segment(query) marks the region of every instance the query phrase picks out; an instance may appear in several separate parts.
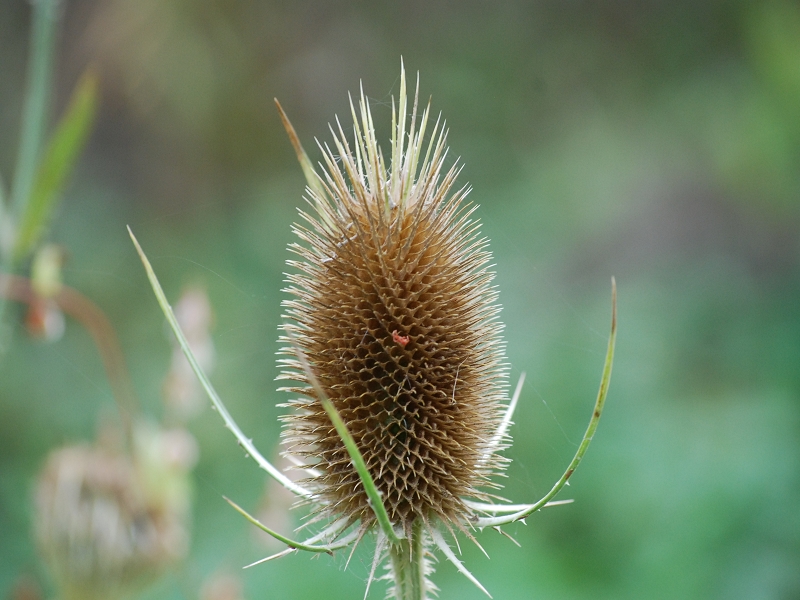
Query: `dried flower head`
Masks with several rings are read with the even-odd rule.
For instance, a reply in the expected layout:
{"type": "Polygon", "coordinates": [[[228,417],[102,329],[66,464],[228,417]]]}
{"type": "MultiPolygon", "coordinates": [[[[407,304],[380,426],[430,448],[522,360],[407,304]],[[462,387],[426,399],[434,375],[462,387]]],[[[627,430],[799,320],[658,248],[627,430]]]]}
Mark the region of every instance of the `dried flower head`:
{"type": "Polygon", "coordinates": [[[384,501],[392,525],[409,535],[416,519],[429,523],[438,519],[460,527],[472,519],[472,510],[463,502],[465,497],[485,497],[478,490],[502,464],[491,452],[491,441],[507,401],[507,376],[492,272],[487,267],[490,257],[472,214],[474,207],[465,202],[468,187],[455,188],[458,164],[445,168],[447,130],[437,122],[429,144],[423,143],[430,107],[424,110],[417,130],[417,99],[407,126],[405,90],[401,90],[398,115],[393,112],[392,150],[388,167],[375,137],[369,106],[362,93],[359,120],[353,108],[355,139],[352,149],[341,127],[334,137],[335,150],[323,148],[327,169],[317,189],[308,188],[312,213],[301,213],[307,224],[293,228],[304,243],[289,246],[300,259],[288,263],[299,272],[288,276],[292,298],[284,303],[290,323],[286,330],[282,377],[300,383],[285,389],[304,395],[288,403],[295,411],[286,418],[285,436],[289,451],[304,458],[320,472],[309,483],[330,515],[369,525],[376,519],[355,467],[297,356],[300,352],[350,432],[384,501]]]}
{"type": "Polygon", "coordinates": [[[141,423],[136,430],[136,451],[133,457],[101,446],[76,445],[60,448],[51,453],[39,478],[36,496],[36,538],[64,598],[103,599],[120,597],[162,573],[164,568],[184,558],[188,551],[189,483],[187,475],[194,461],[194,439],[184,430],[161,431],[141,423]]]}
{"type": "Polygon", "coordinates": [[[576,470],[595,432],[608,391],[616,332],[615,299],[611,332],[599,393],[584,437],[565,472],[548,493],[534,504],[489,503],[496,485],[490,478],[502,470],[506,461],[496,454],[510,443],[507,434],[524,379],[524,373],[509,401],[507,394],[507,370],[489,254],[472,215],[475,207],[465,203],[468,187],[454,188],[460,166],[446,167],[446,129],[437,121],[426,143],[430,106],[423,111],[417,126],[417,95],[409,119],[403,71],[397,108],[393,101],[391,150],[388,165],[377,142],[370,109],[362,91],[358,115],[351,101],[355,137],[351,147],[340,124],[333,133],[333,148],[321,146],[325,163],[320,176],[313,168],[284,112],[278,107],[305,174],[310,212],[300,212],[305,224],[294,226],[300,241],[289,248],[300,259],[292,260],[282,340],[281,379],[294,382],[284,389],[296,395],[287,405],[293,410],[284,418],[285,456],[311,477],[296,483],[264,457],[234,421],[195,358],[149,262],[131,233],[160,305],[212,403],[244,449],[272,478],[316,508],[310,522],[325,522],[320,531],[299,542],[267,527],[230,500],[231,505],[252,523],[289,547],[252,565],[298,551],[329,553],[357,544],[369,531],[377,530],[377,542],[367,590],[381,561],[389,555],[389,596],[406,600],[424,600],[437,590],[430,579],[434,546],[478,587],[487,592],[458,559],[443,534],[461,531],[474,541],[471,531],[516,522],[547,506],[571,501],[550,502],[576,470]]]}

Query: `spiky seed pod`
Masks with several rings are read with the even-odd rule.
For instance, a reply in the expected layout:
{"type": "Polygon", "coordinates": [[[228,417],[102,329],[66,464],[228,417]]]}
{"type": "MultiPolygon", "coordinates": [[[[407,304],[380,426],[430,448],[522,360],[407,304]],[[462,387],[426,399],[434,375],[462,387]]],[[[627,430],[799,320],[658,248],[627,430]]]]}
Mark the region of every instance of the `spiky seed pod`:
{"type": "Polygon", "coordinates": [[[285,390],[304,395],[287,403],[295,410],[285,418],[285,438],[289,452],[302,457],[319,473],[311,481],[326,514],[370,526],[375,517],[347,450],[322,406],[302,365],[301,353],[353,437],[376,484],[393,525],[409,537],[413,523],[420,519],[428,526],[438,520],[461,529],[473,516],[463,497],[483,498],[489,477],[504,466],[490,445],[507,398],[507,377],[495,291],[486,240],[479,237],[478,225],[471,217],[475,207],[464,202],[469,188],[453,188],[461,166],[455,164],[445,171],[446,129],[437,121],[429,141],[424,143],[430,105],[423,113],[417,130],[417,97],[408,122],[404,79],[397,112],[392,111],[391,161],[387,169],[376,139],[370,109],[362,91],[359,117],[352,106],[355,143],[352,150],[340,125],[333,134],[335,150],[321,146],[327,170],[307,191],[313,212],[300,214],[307,224],[293,227],[302,242],[289,247],[301,259],[287,261],[296,272],[288,276],[290,299],[284,302],[289,323],[284,326],[281,378],[298,382],[285,390]]]}
{"type": "Polygon", "coordinates": [[[327,553],[358,543],[377,521],[377,540],[366,592],[381,561],[389,555],[389,596],[404,600],[424,600],[437,590],[430,580],[433,546],[484,593],[489,593],[459,560],[441,530],[495,528],[521,520],[545,507],[572,501],[552,501],[578,467],[596,430],[608,394],[616,337],[616,289],[613,277],[611,331],[599,390],[588,427],[566,471],[541,500],[525,505],[474,502],[490,495],[481,491],[506,464],[496,453],[508,447],[507,431],[522,390],[523,374],[507,407],[504,350],[485,239],[478,239],[478,225],[469,219],[474,208],[464,203],[468,188],[451,191],[460,168],[454,165],[443,175],[446,133],[437,124],[422,156],[429,106],[416,132],[416,96],[407,134],[405,79],[401,68],[399,118],[394,109],[390,169],[377,145],[370,110],[362,91],[360,123],[352,106],[355,140],[352,152],[340,125],[334,136],[335,154],[327,145],[322,149],[327,168],[317,175],[282,109],[278,107],[309,184],[309,200],[315,213],[301,213],[308,225],[294,227],[303,243],[289,246],[302,260],[288,262],[297,272],[289,276],[291,300],[284,302],[290,322],[284,326],[281,378],[296,382],[285,390],[305,395],[287,403],[295,411],[285,418],[286,455],[313,477],[299,486],[267,460],[234,421],[193,354],[151,266],[133,233],[128,229],[160,305],[189,362],[226,425],[249,454],[275,480],[307,502],[318,502],[317,512],[306,524],[332,517],[332,522],[304,541],[295,541],[267,527],[229,499],[232,508],[289,548],[258,561],[251,566],[300,550],[327,553]]]}

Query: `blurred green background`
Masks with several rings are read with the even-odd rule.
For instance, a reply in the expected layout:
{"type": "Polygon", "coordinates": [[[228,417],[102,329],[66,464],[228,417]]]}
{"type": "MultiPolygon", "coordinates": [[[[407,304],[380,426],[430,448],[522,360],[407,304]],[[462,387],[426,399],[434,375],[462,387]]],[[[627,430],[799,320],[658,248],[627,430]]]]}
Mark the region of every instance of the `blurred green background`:
{"type": "MultiPolygon", "coordinates": [[[[563,471],[584,431],[599,380],[608,329],[611,275],[619,285],[619,342],[608,407],[586,459],[562,497],[576,500],[507,528],[522,548],[489,530],[478,536],[491,558],[464,542],[465,563],[497,599],[800,598],[800,7],[795,2],[583,2],[241,2],[226,0],[66,0],[62,5],[53,114],[60,113],[79,74],[92,62],[100,75],[102,100],[96,127],[48,236],[69,250],[63,278],[106,310],[120,337],[134,384],[146,412],[158,418],[171,349],[162,318],[124,227],[132,226],[173,301],[188,283],[205,285],[214,311],[215,383],[233,414],[266,455],[275,455],[279,438],[275,356],[284,263],[305,182],[271,100],[280,99],[314,162],[321,157],[312,139],[330,140],[327,124],[338,114],[348,122],[348,97],[362,81],[380,131],[388,136],[391,94],[398,94],[400,57],[450,126],[451,158],[459,155],[495,259],[513,380],[524,370],[529,374],[517,416],[505,495],[518,503],[539,498],[563,471]]],[[[115,412],[108,382],[90,336],[72,321],[61,341],[35,342],[16,324],[13,349],[0,362],[0,598],[10,597],[23,579],[52,590],[30,534],[34,479],[50,449],[94,437],[99,419],[115,412]]],[[[239,567],[271,552],[220,496],[224,494],[255,511],[267,490],[265,475],[241,451],[214,412],[206,410],[189,424],[202,452],[196,470],[193,539],[189,560],[141,593],[141,598],[196,598],[213,572],[240,577],[244,598],[361,598],[372,557],[367,542],[344,572],[345,557],[295,555],[242,572],[239,567]]],[[[0,1],[0,170],[8,180],[15,164],[31,7],[21,0],[0,1]]],[[[435,578],[443,598],[482,598],[482,594],[448,563],[440,561],[435,578]]],[[[369,597],[383,596],[380,582],[369,597]]]]}

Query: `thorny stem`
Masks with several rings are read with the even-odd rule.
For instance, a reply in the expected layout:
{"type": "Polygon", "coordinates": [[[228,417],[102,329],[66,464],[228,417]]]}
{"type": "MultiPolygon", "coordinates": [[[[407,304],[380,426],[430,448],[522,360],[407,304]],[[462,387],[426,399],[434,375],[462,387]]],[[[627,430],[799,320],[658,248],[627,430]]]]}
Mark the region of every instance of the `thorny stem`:
{"type": "Polygon", "coordinates": [[[395,599],[400,600],[426,600],[427,596],[425,569],[425,534],[423,521],[419,518],[412,524],[411,539],[403,539],[398,542],[389,545],[392,571],[395,583],[395,599]]]}
{"type": "MultiPolygon", "coordinates": [[[[120,414],[127,444],[131,442],[132,419],[138,410],[138,403],[115,330],[103,311],[88,298],[73,288],[62,285],[58,293],[51,298],[62,311],[76,320],[89,332],[100,354],[120,414]]],[[[0,274],[0,292],[3,300],[10,300],[32,305],[43,300],[34,291],[29,280],[20,276],[0,274]]]]}

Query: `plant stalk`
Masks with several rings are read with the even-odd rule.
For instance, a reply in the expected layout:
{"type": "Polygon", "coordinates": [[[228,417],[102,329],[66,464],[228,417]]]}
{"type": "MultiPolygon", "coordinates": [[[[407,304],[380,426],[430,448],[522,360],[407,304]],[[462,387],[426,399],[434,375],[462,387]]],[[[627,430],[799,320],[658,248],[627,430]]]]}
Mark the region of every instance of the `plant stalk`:
{"type": "MultiPolygon", "coordinates": [[[[105,313],[88,298],[70,287],[62,285],[60,291],[50,299],[65,313],[79,322],[91,336],[100,354],[121,419],[127,448],[132,448],[132,429],[134,419],[139,412],[139,404],[125,362],[120,343],[115,330],[105,313]]],[[[32,305],[43,300],[35,294],[29,280],[19,276],[0,274],[0,291],[3,299],[32,305]]]]}
{"type": "Polygon", "coordinates": [[[400,600],[427,600],[427,581],[425,575],[425,533],[423,520],[419,518],[413,522],[410,538],[405,538],[396,543],[390,544],[389,552],[395,584],[395,599],[400,600]]]}
{"type": "MultiPolygon", "coordinates": [[[[60,0],[33,0],[32,32],[30,46],[30,54],[26,79],[26,88],[22,109],[20,142],[8,207],[3,219],[12,219],[12,226],[17,227],[30,198],[42,145],[47,117],[47,109],[51,92],[55,42],[60,0]]],[[[7,348],[10,337],[10,329],[6,332],[6,305],[5,294],[0,294],[0,356],[7,348]]],[[[11,274],[15,268],[11,243],[2,259],[2,271],[11,274]]]]}
{"type": "Polygon", "coordinates": [[[27,87],[23,104],[21,133],[19,149],[11,191],[11,210],[17,219],[24,211],[24,207],[30,196],[43,139],[51,90],[58,9],[59,0],[34,0],[31,45],[27,76],[27,87]]]}

